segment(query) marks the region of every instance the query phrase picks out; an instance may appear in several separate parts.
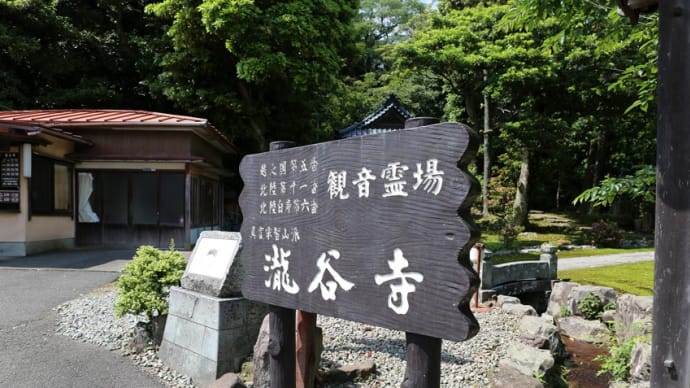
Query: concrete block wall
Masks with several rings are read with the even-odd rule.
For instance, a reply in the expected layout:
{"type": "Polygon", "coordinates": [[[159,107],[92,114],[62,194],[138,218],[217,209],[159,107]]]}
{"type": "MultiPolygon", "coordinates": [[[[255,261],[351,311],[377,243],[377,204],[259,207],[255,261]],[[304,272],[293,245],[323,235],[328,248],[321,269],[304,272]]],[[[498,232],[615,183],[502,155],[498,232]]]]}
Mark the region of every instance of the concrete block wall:
{"type": "Polygon", "coordinates": [[[170,294],[170,309],[159,353],[159,357],[170,367],[191,377],[195,385],[203,386],[208,385],[227,372],[238,372],[243,361],[251,354],[263,318],[267,312],[267,307],[241,297],[227,298],[218,298],[183,289],[178,287],[172,287],[170,294]]]}

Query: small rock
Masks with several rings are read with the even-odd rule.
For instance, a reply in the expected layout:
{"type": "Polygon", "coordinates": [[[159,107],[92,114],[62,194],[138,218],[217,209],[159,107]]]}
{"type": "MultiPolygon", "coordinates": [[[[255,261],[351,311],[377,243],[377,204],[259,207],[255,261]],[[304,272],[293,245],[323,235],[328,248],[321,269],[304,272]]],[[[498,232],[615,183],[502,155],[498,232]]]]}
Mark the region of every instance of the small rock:
{"type": "Polygon", "coordinates": [[[628,294],[623,294],[617,300],[616,319],[617,323],[616,330],[616,334],[620,343],[625,342],[631,338],[641,336],[650,335],[652,331],[653,297],[649,296],[636,296],[628,294]]]}
{"type": "Polygon", "coordinates": [[[610,333],[606,325],[599,321],[586,320],[581,317],[572,316],[558,319],[558,324],[561,334],[565,335],[574,339],[591,343],[608,343],[609,341],[610,333]]]}
{"type": "Polygon", "coordinates": [[[133,335],[127,345],[128,352],[138,353],[142,353],[148,345],[149,339],[150,341],[150,336],[147,330],[145,322],[137,322],[137,323],[133,330],[134,330],[133,335]]]}
{"type": "Polygon", "coordinates": [[[635,344],[631,352],[630,367],[630,374],[632,382],[647,382],[650,380],[651,372],[651,345],[640,341],[635,344]]]}
{"type": "Polygon", "coordinates": [[[226,373],[218,379],[209,385],[209,388],[246,388],[246,386],[242,383],[237,375],[233,373],[226,373]]]}
{"type": "Polygon", "coordinates": [[[362,361],[353,364],[344,366],[337,368],[333,368],[323,373],[322,378],[322,382],[337,383],[341,383],[358,379],[365,379],[376,371],[376,366],[374,361],[370,359],[362,361]]]}
{"type": "Polygon", "coordinates": [[[606,324],[611,324],[615,323],[617,312],[616,314],[616,310],[606,310],[602,313],[601,320],[602,322],[606,324]]]}
{"type": "Polygon", "coordinates": [[[507,358],[500,360],[499,367],[511,367],[526,375],[531,376],[538,374],[544,375],[548,374],[555,364],[555,360],[549,351],[534,348],[525,344],[517,342],[511,342],[507,351],[507,358]]]}
{"type": "Polygon", "coordinates": [[[603,306],[612,303],[616,303],[616,293],[614,289],[610,287],[605,287],[586,285],[581,285],[571,288],[568,299],[568,306],[572,314],[572,315],[583,316],[578,306],[580,302],[591,294],[598,296],[603,306]]]}
{"type": "Polygon", "coordinates": [[[559,357],[563,352],[563,347],[557,327],[539,317],[529,316],[525,316],[520,320],[518,332],[520,338],[523,343],[541,349],[549,350],[554,357],[559,357]]]}
{"type": "Polygon", "coordinates": [[[512,296],[502,295],[498,295],[497,298],[497,307],[501,307],[505,304],[521,304],[521,302],[519,298],[512,296]]]}
{"type": "Polygon", "coordinates": [[[536,310],[532,306],[519,304],[514,304],[510,303],[508,304],[504,304],[501,308],[502,311],[509,314],[517,316],[519,319],[526,315],[535,316],[537,315],[536,310]]]}
{"type": "Polygon", "coordinates": [[[556,317],[560,316],[562,306],[567,306],[568,301],[568,297],[570,293],[571,289],[579,285],[578,283],[570,282],[558,282],[553,285],[546,312],[551,315],[556,317]]]}
{"type": "Polygon", "coordinates": [[[523,374],[515,368],[508,366],[501,366],[495,373],[491,375],[489,382],[489,387],[494,388],[516,387],[525,388],[542,388],[543,384],[534,377],[530,375],[523,374]]]}

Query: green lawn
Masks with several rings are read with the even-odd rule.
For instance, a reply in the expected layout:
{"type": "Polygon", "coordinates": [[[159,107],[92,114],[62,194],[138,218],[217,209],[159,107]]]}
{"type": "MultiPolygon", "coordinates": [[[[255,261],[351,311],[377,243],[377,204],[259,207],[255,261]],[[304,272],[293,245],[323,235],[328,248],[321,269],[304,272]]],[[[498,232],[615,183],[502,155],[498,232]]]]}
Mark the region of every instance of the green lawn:
{"type": "MultiPolygon", "coordinates": [[[[621,292],[639,295],[652,295],[653,289],[653,261],[630,264],[579,270],[565,271],[558,271],[559,278],[583,284],[591,284],[611,287],[621,292]]],[[[565,215],[561,215],[545,213],[530,213],[530,222],[533,226],[532,230],[519,234],[513,245],[514,248],[522,247],[537,246],[547,242],[555,246],[570,243],[581,243],[584,239],[583,231],[578,227],[588,225],[584,223],[579,224],[565,215]]],[[[648,251],[654,251],[653,247],[648,248],[620,249],[609,248],[558,250],[557,255],[559,260],[571,258],[648,251]]],[[[497,264],[519,261],[539,260],[539,252],[525,254],[519,253],[492,257],[492,263],[497,264]]],[[[484,243],[486,248],[495,252],[506,248],[498,233],[487,231],[483,231],[480,242],[484,243]]],[[[639,237],[630,232],[626,232],[626,239],[634,241],[639,237]]],[[[645,236],[649,239],[654,236],[645,236]]]]}
{"type": "Polygon", "coordinates": [[[582,284],[587,284],[611,287],[621,292],[637,295],[648,296],[653,295],[654,271],[654,262],[651,261],[635,263],[575,270],[559,271],[558,276],[561,280],[566,280],[582,284]]]}

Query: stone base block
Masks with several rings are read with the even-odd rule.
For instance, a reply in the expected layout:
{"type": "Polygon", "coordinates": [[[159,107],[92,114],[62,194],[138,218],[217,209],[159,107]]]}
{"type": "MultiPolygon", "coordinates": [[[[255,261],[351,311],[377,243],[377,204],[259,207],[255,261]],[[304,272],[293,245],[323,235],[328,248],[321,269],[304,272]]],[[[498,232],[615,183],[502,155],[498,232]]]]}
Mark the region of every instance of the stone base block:
{"type": "Polygon", "coordinates": [[[267,306],[250,301],[242,297],[228,298],[218,298],[183,289],[174,286],[170,291],[169,312],[162,343],[159,352],[159,357],[170,367],[191,377],[196,386],[206,386],[227,372],[239,372],[242,363],[252,352],[262,320],[267,311],[267,306]]]}

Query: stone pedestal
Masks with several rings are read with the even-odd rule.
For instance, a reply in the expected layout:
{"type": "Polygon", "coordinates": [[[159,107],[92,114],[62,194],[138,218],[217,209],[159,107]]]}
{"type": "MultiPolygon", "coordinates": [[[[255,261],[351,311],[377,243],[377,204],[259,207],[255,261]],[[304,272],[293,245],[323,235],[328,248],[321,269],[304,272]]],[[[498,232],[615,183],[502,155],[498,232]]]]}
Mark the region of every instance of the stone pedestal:
{"type": "Polygon", "coordinates": [[[258,329],[267,310],[265,305],[252,302],[242,297],[220,298],[207,295],[177,287],[173,287],[170,292],[170,308],[163,339],[159,352],[159,358],[172,368],[191,377],[196,386],[206,386],[227,372],[239,372],[242,363],[251,353],[258,334],[258,329]]]}

